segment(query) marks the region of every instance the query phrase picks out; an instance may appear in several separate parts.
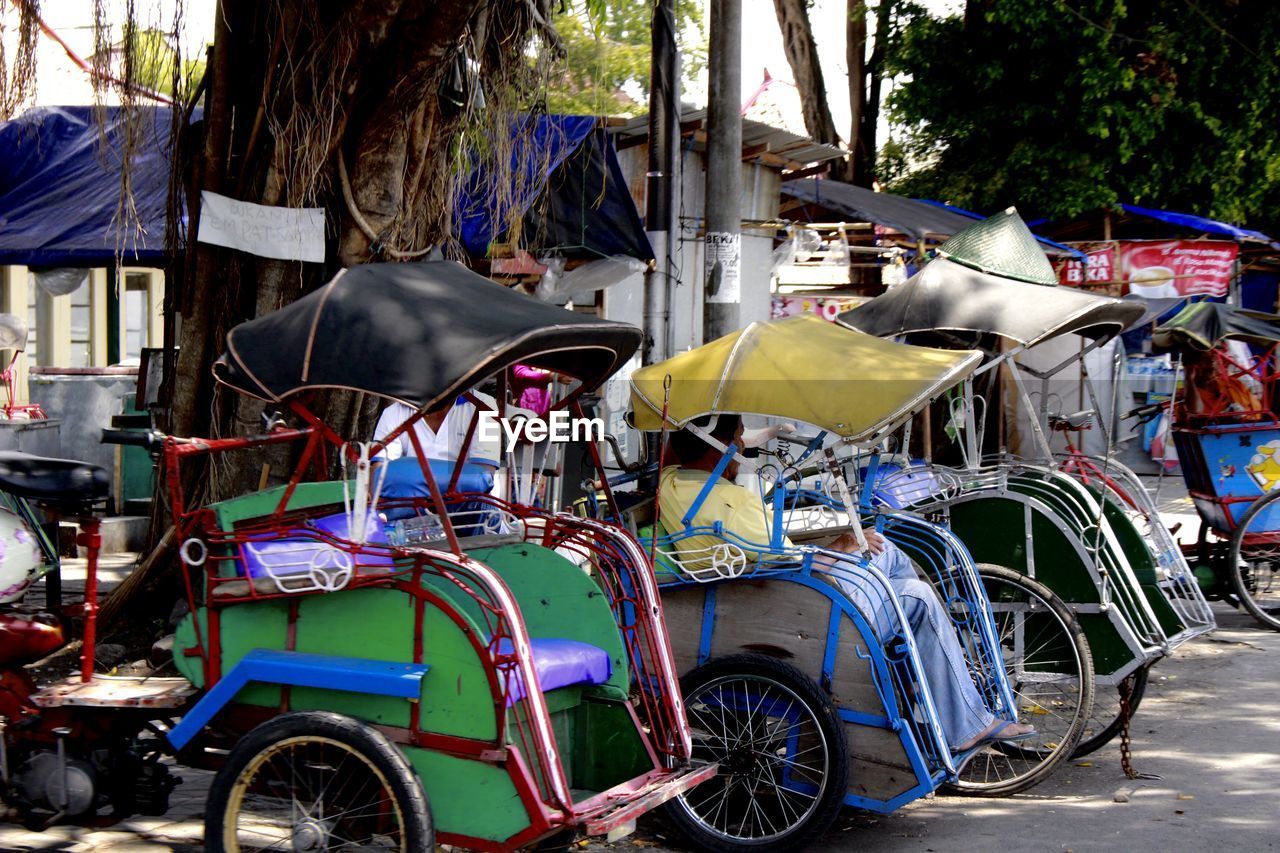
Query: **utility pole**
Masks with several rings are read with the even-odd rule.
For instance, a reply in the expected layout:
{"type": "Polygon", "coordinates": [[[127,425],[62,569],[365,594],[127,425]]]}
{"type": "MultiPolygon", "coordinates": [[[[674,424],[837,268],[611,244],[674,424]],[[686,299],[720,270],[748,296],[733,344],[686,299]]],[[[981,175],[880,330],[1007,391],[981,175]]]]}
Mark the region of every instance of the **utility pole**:
{"type": "Polygon", "coordinates": [[[646,230],[656,255],[654,267],[647,273],[645,282],[644,325],[646,335],[643,363],[650,364],[670,357],[670,310],[673,259],[676,251],[675,240],[678,226],[674,217],[673,194],[677,169],[676,152],[679,147],[679,112],[680,66],[675,33],[675,0],[657,0],[653,8],[651,32],[651,66],[649,112],[649,143],[646,194],[646,230]]]}
{"type": "Polygon", "coordinates": [[[709,103],[707,139],[706,218],[704,245],[704,341],[710,341],[738,329],[740,309],[741,207],[742,182],[741,173],[742,126],[741,121],[741,55],[742,29],[740,0],[712,0],[710,7],[709,103]]]}

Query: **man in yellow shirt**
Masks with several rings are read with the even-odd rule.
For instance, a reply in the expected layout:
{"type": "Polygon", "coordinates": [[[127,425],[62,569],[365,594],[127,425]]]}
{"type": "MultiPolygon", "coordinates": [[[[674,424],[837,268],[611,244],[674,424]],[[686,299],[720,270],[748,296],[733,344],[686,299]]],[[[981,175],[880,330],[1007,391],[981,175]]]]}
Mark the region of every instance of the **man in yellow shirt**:
{"type": "MultiPolygon", "coordinates": [[[[907,555],[870,528],[864,532],[872,564],[887,577],[908,621],[942,727],[953,752],[964,751],[985,742],[1025,738],[1035,733],[1032,726],[998,719],[988,708],[972,678],[955,628],[933,587],[919,578],[907,555]]],[[[705,489],[705,496],[690,520],[689,527],[712,527],[719,523],[722,530],[760,548],[744,551],[748,562],[784,556],[779,552],[795,548],[784,535],[779,545],[772,544],[770,519],[760,498],[734,482],[740,466],[736,458],[728,462],[718,479],[708,487],[708,481],[722,462],[723,452],[689,430],[672,434],[668,448],[676,463],[662,469],[659,482],[659,514],[664,528],[671,533],[686,528],[683,519],[705,489]]],[[[862,585],[840,580],[840,573],[856,574],[861,568],[851,560],[828,562],[838,585],[864,614],[882,639],[894,631],[895,618],[885,607],[872,604],[862,585]]],[[[681,540],[676,548],[682,557],[687,554],[695,569],[710,565],[709,549],[727,540],[708,533],[681,540]]],[[[726,447],[731,443],[741,449],[743,429],[739,416],[720,414],[709,434],[726,447]]],[[[826,549],[852,555],[862,550],[856,536],[845,533],[826,549]]],[[[694,422],[704,430],[711,424],[709,418],[694,422]]]]}

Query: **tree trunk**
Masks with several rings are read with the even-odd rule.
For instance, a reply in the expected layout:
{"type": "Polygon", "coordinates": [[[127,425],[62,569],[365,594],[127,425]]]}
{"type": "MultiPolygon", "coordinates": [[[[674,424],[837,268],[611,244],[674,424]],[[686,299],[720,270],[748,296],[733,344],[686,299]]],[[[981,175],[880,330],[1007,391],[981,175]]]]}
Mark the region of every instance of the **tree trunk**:
{"type": "Polygon", "coordinates": [[[881,0],[876,8],[876,26],[873,50],[865,65],[867,80],[866,96],[860,129],[858,150],[862,159],[858,183],[864,186],[871,186],[875,177],[878,129],[881,106],[883,74],[883,68],[894,22],[896,0],[881,0]]]}
{"type": "MultiPolygon", "coordinates": [[[[463,117],[443,118],[435,92],[479,7],[505,25],[484,28],[508,47],[473,51],[489,59],[512,59],[511,43],[522,44],[531,26],[524,2],[492,1],[371,0],[321,6],[297,0],[245,4],[224,2],[219,10],[205,106],[201,178],[187,198],[192,223],[198,223],[200,189],[270,206],[324,206],[330,223],[334,263],[323,265],[265,259],[195,242],[196,226],[190,231],[187,285],[175,306],[181,315],[178,337],[180,353],[172,386],[171,429],[175,434],[225,436],[257,432],[263,403],[216,389],[209,373],[212,362],[224,350],[226,333],[237,324],[290,303],[328,279],[340,267],[375,260],[405,260],[447,237],[450,223],[451,136],[463,117]],[[352,205],[346,202],[337,164],[343,158],[352,205]]],[[[191,499],[214,498],[252,487],[258,481],[262,460],[239,462],[227,456],[209,487],[201,470],[186,481],[191,499]]],[[[353,437],[362,437],[370,405],[342,399],[330,411],[354,419],[330,425],[353,437]]]]}
{"type": "MultiPolygon", "coordinates": [[[[806,0],[774,0],[775,9],[787,59],[801,97],[803,116],[808,134],[816,141],[831,145],[838,145],[840,141],[828,104],[828,95],[814,39],[806,0]]],[[[835,177],[846,177],[842,174],[835,177]]]]}
{"type": "Polygon", "coordinates": [[[847,173],[849,182],[856,185],[870,187],[873,175],[874,155],[874,137],[871,141],[872,148],[868,151],[868,141],[864,134],[863,124],[868,104],[867,91],[866,45],[867,39],[867,10],[865,0],[848,0],[847,11],[846,54],[848,69],[848,84],[851,117],[849,143],[850,152],[847,173]]]}
{"type": "MultiPolygon", "coordinates": [[[[177,142],[200,150],[173,172],[191,223],[166,319],[166,341],[179,345],[177,364],[167,364],[162,393],[169,416],[161,426],[175,435],[223,437],[257,433],[263,403],[215,387],[210,371],[231,327],[294,301],[332,277],[339,267],[375,260],[407,260],[422,256],[422,248],[449,240],[453,190],[458,179],[460,128],[492,143],[489,164],[496,185],[510,185],[510,115],[529,106],[545,86],[545,54],[556,41],[547,0],[350,0],[322,3],[311,0],[260,0],[254,3],[219,0],[206,77],[202,132],[180,134],[177,142]],[[324,265],[269,259],[197,242],[202,190],[268,206],[325,208],[328,260],[324,265]],[[489,108],[446,112],[436,94],[460,50],[478,65],[489,108]]],[[[286,448],[260,453],[244,452],[187,464],[182,474],[186,510],[257,488],[265,460],[277,477],[287,474],[294,462],[286,448]]],[[[341,435],[367,440],[379,402],[365,394],[335,392],[314,394],[309,407],[341,435]]],[[[112,602],[121,621],[156,606],[155,596],[140,598],[141,581],[112,602]]],[[[179,204],[173,204],[171,230],[176,233],[179,204]]],[[[323,345],[341,348],[341,339],[323,345]]]]}

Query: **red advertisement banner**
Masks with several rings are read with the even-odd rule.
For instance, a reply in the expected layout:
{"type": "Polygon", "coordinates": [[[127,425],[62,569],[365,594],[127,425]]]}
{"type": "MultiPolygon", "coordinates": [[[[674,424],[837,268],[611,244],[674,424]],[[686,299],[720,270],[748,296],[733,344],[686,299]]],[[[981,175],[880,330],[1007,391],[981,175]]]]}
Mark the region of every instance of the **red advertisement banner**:
{"type": "Polygon", "coordinates": [[[1072,286],[1113,286],[1103,291],[1119,294],[1130,292],[1149,297],[1189,295],[1226,296],[1238,254],[1238,245],[1234,242],[1206,240],[1175,240],[1171,241],[1117,241],[1106,243],[1078,243],[1072,245],[1087,255],[1088,266],[1074,260],[1055,263],[1060,283],[1072,286]]]}
{"type": "Polygon", "coordinates": [[[1226,296],[1239,250],[1237,243],[1222,241],[1182,241],[1120,243],[1118,269],[1130,292],[1149,297],[1191,295],[1226,296]]]}

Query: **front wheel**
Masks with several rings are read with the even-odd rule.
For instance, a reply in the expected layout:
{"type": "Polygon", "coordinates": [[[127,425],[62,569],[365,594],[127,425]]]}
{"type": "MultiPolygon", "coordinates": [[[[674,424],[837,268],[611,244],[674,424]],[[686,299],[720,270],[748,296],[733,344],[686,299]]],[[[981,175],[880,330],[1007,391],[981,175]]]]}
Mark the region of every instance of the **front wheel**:
{"type": "Polygon", "coordinates": [[[994,797],[1011,795],[1038,784],[1071,756],[1088,720],[1094,699],[1093,659],[1081,627],[1061,599],[1044,585],[1024,575],[1001,566],[978,564],[977,569],[991,606],[998,641],[1019,722],[1034,724],[1037,733],[1031,738],[1014,742],[995,742],[967,758],[950,788],[961,795],[994,797]]]}
{"type": "Polygon", "coordinates": [[[226,763],[216,776],[209,791],[205,820],[205,849],[217,853],[263,850],[326,851],[341,849],[409,853],[434,849],[434,833],[427,798],[407,759],[380,732],[361,722],[335,713],[310,711],[284,714],[256,727],[231,750],[226,763]]]}
{"type": "Polygon", "coordinates": [[[1280,498],[1280,489],[1264,495],[1251,505],[1232,534],[1228,559],[1228,566],[1235,592],[1244,606],[1260,624],[1270,629],[1280,631],[1280,506],[1276,503],[1280,498]]]}
{"type": "Polygon", "coordinates": [[[665,805],[665,813],[681,834],[696,848],[714,853],[746,850],[791,851],[806,847],[831,825],[843,801],[848,783],[849,755],[844,729],[829,698],[812,679],[790,664],[759,654],[741,654],[714,660],[686,675],[680,682],[693,739],[693,757],[697,760],[720,762],[720,774],[665,805]]]}

